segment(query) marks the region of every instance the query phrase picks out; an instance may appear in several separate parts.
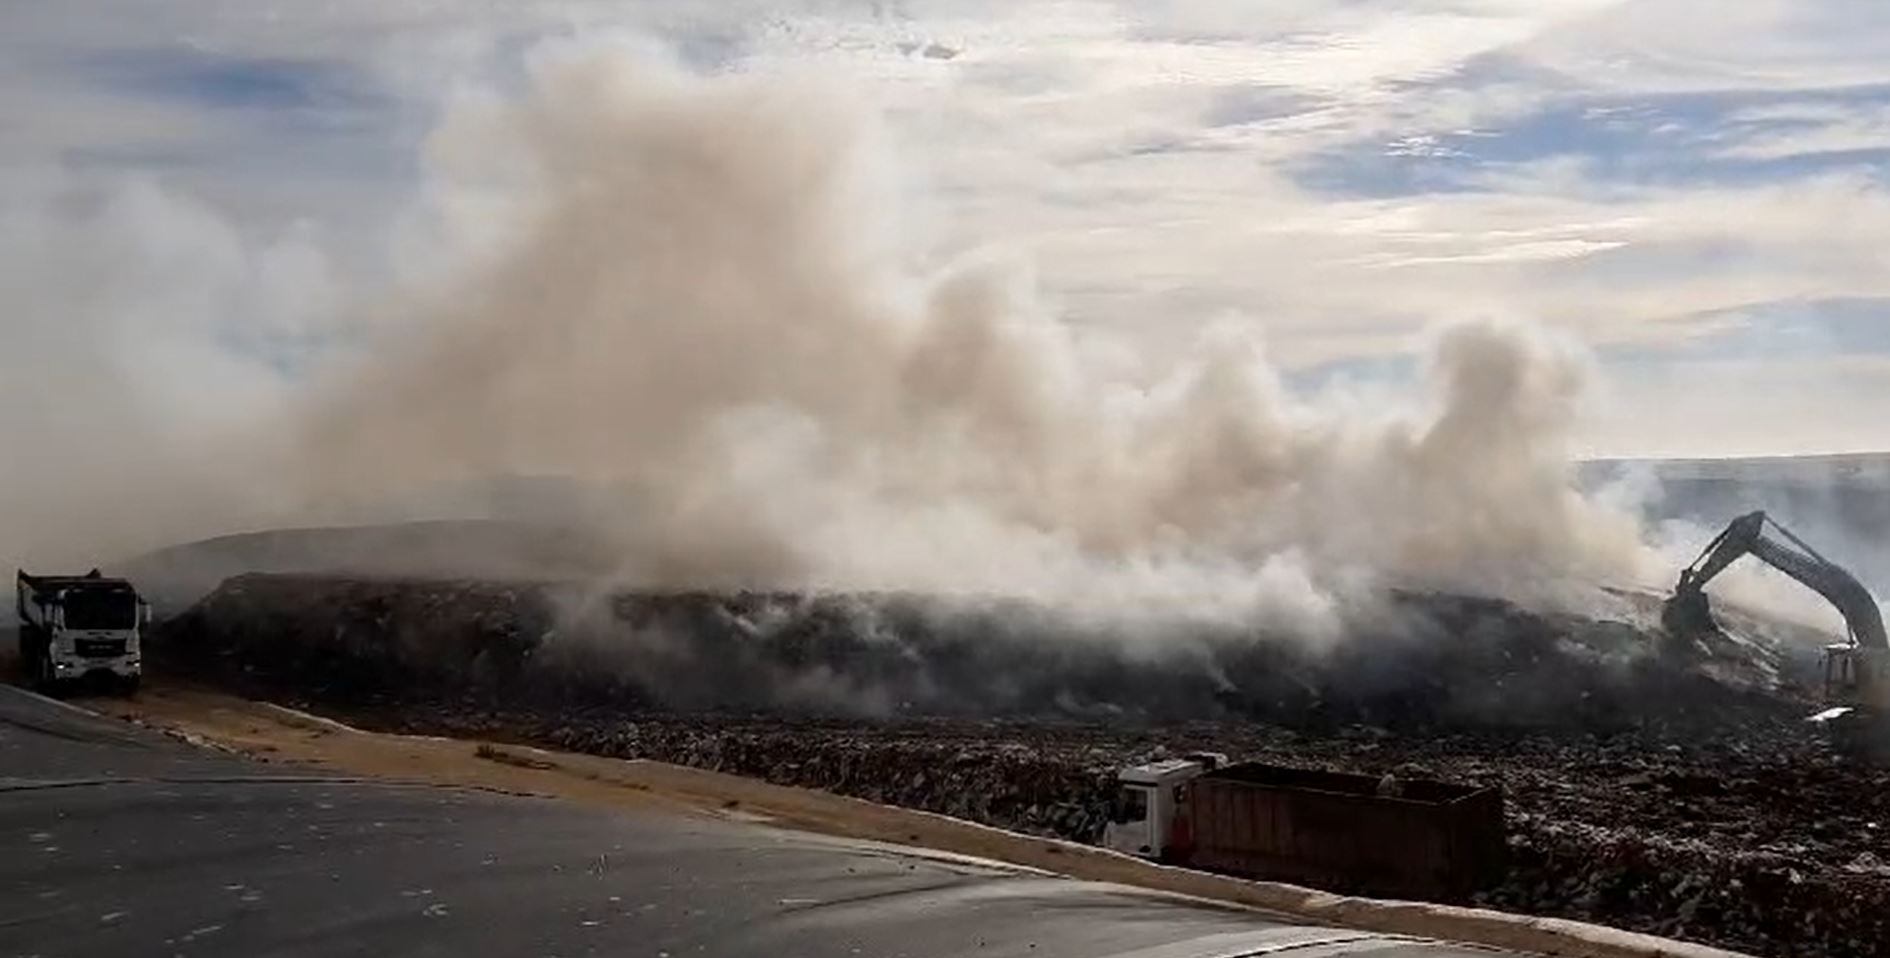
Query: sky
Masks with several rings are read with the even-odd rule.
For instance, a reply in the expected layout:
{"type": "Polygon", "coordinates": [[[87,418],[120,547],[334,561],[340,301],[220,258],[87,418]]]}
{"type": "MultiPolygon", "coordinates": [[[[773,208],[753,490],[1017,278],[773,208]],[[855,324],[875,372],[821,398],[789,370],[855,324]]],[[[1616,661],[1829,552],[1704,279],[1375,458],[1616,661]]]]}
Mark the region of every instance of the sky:
{"type": "Polygon", "coordinates": [[[835,91],[834,102],[878,116],[910,204],[896,228],[922,221],[945,252],[988,248],[1029,263],[1044,300],[1078,330],[1095,328],[1157,355],[1211,322],[1250,324],[1293,390],[1394,395],[1412,381],[1418,341],[1437,325],[1482,318],[1539,324],[1586,346],[1595,381],[1577,437],[1586,454],[1692,456],[1890,450],[1890,23],[1890,5],[1841,0],[1343,0],[1054,2],[409,0],[89,0],[79,4],[0,0],[0,333],[6,333],[0,397],[81,432],[93,427],[67,403],[118,417],[243,418],[283,402],[310,369],[359,341],[353,291],[426,269],[423,218],[441,117],[483,92],[518,84],[537,44],[562,38],[629,35],[702,74],[769,73],[835,91]],[[99,356],[96,378],[45,357],[99,356]]]}

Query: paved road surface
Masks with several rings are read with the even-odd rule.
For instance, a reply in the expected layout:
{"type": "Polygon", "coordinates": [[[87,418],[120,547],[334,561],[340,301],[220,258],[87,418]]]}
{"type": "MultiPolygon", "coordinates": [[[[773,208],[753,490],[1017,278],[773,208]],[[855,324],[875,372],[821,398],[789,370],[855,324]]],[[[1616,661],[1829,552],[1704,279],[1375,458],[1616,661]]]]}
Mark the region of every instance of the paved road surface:
{"type": "Polygon", "coordinates": [[[1288,958],[1489,958],[1491,951],[1269,921],[1255,914],[976,862],[730,822],[592,811],[548,800],[463,790],[283,774],[267,766],[209,752],[0,687],[0,956],[522,955],[545,956],[954,956],[1197,958],[1278,955],[1288,958]]]}

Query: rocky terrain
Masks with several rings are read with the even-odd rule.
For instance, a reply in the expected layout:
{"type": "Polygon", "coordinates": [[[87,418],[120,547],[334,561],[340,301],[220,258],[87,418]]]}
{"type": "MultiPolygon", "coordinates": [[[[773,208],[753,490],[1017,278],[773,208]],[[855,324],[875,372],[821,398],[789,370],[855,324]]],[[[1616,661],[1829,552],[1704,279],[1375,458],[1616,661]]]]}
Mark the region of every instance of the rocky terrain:
{"type": "Polygon", "coordinates": [[[166,669],[391,730],[473,734],[613,756],[648,757],[833,791],[1031,832],[1091,841],[1100,837],[1115,770],[1125,763],[1201,748],[1283,763],[1375,772],[1393,769],[1504,788],[1511,854],[1509,877],[1475,900],[1506,909],[1579,918],[1769,955],[1872,955],[1890,930],[1890,774],[1839,756],[1807,724],[1806,654],[1791,640],[1734,633],[1676,650],[1624,620],[1535,615],[1492,600],[1402,595],[1385,631],[1320,651],[1233,629],[1173,633],[1162,647],[1015,603],[939,603],[916,597],[670,594],[598,595],[554,585],[243,575],[164,627],[152,650],[166,669]]]}

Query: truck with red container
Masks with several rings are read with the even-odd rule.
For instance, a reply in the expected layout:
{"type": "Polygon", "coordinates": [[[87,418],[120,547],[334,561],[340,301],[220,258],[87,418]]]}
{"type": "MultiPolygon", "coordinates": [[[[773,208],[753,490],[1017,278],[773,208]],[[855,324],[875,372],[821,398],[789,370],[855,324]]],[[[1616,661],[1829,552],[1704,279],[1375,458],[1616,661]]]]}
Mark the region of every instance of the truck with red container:
{"type": "Polygon", "coordinates": [[[1223,874],[1294,883],[1349,893],[1435,900],[1460,900],[1501,878],[1506,848],[1501,792],[1496,789],[1385,775],[1379,776],[1295,768],[1259,763],[1227,764],[1220,755],[1200,754],[1123,769],[1104,843],[1123,853],[1223,874]]]}

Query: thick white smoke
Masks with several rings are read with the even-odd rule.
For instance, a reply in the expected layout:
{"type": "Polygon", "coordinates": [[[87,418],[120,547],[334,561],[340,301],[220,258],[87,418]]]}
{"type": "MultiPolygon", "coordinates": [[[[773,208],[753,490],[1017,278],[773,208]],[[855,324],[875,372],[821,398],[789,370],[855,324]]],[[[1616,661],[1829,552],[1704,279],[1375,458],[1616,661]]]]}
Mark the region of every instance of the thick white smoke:
{"type": "Polygon", "coordinates": [[[366,499],[387,490],[496,474],[576,476],[598,491],[575,510],[622,546],[621,578],[635,583],[893,588],[1003,593],[1108,606],[1264,616],[1313,635],[1335,630],[1342,605],[1393,584],[1458,589],[1542,600],[1646,573],[1634,523],[1572,491],[1565,445],[1585,380],[1580,352],[1530,329],[1478,322],[1436,334],[1425,371],[1427,403],[1366,416],[1328,412],[1285,391],[1245,321],[1213,326],[1174,368],[1141,368],[1043,306],[1019,271],[974,256],[943,262],[901,215],[901,182],[871,126],[825,91],[757,77],[696,78],[618,49],[563,45],[534,56],[523,96],[471,99],[440,128],[428,151],[444,211],[478,211],[482,241],[473,265],[403,302],[402,338],[323,400],[297,470],[322,500],[366,499]]]}
{"type": "Polygon", "coordinates": [[[1597,583],[1662,583],[1672,563],[1643,546],[1631,518],[1574,492],[1566,447],[1588,376],[1581,350],[1529,327],[1475,321],[1432,334],[1417,400],[1390,410],[1308,400],[1284,388],[1247,319],[1212,324],[1170,365],[1142,363],[1134,346],[1076,326],[1039,299],[1026,270],[988,254],[940,251],[911,211],[911,187],[869,115],[833,90],[771,76],[691,76],[638,48],[562,43],[535,52],[521,92],[460,97],[426,145],[424,203],[436,240],[403,247],[416,264],[395,287],[344,290],[302,236],[251,248],[231,229],[156,191],[135,190],[93,217],[92,232],[182,222],[184,236],[133,229],[109,257],[44,221],[10,221],[0,243],[22,257],[0,285],[38,315],[40,365],[9,359],[0,427],[17,458],[0,490],[9,557],[58,565],[262,525],[441,510],[430,492],[496,476],[562,477],[566,494],[540,513],[607,539],[621,559],[612,579],[638,585],[876,588],[1019,595],[1104,613],[1254,618],[1314,639],[1338,635],[1351,609],[1392,587],[1451,589],[1559,605],[1593,596],[1597,583]],[[228,360],[231,331],[212,319],[236,315],[277,332],[228,360]],[[350,341],[349,360],[309,365],[325,335],[350,341]],[[151,368],[127,366],[125,338],[156,345],[151,368]],[[196,365],[163,350],[188,342],[218,357],[196,365]]]}
{"type": "Polygon", "coordinates": [[[306,331],[335,308],[336,292],[317,242],[300,229],[258,241],[244,236],[209,209],[142,179],[119,183],[104,191],[55,176],[7,182],[0,192],[0,447],[0,563],[52,570],[80,570],[168,542],[223,531],[279,515],[291,504],[279,474],[259,457],[261,440],[282,431],[292,399],[277,359],[298,350],[306,331]]]}

